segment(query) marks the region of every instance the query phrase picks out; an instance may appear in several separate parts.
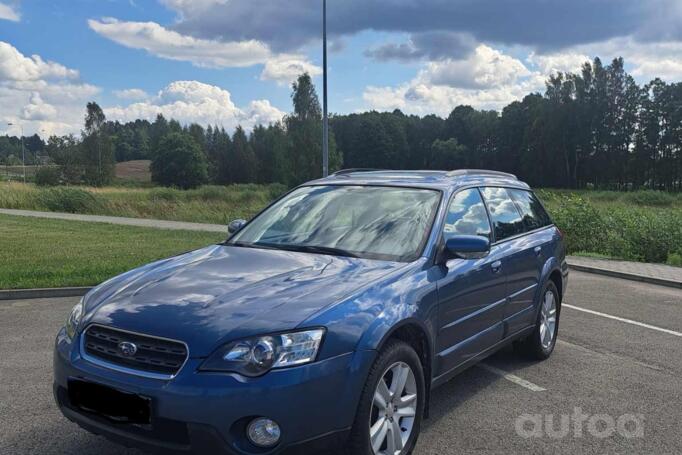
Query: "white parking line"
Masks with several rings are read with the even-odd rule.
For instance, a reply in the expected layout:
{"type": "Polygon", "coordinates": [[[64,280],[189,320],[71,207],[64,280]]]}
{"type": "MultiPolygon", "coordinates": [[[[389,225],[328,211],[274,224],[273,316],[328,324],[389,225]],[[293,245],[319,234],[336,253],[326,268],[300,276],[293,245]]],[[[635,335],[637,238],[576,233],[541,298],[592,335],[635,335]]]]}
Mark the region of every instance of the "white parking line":
{"type": "Polygon", "coordinates": [[[615,316],[591,310],[563,303],[562,307],[576,310],[595,315],[603,317],[638,326],[646,328],[668,334],[675,336],[682,337],[682,333],[667,329],[643,323],[636,321],[615,316]]]}
{"type": "Polygon", "coordinates": [[[479,363],[478,366],[492,373],[502,377],[507,380],[518,385],[534,392],[541,392],[546,390],[546,389],[524,379],[500,369],[484,363],[479,363]]]}

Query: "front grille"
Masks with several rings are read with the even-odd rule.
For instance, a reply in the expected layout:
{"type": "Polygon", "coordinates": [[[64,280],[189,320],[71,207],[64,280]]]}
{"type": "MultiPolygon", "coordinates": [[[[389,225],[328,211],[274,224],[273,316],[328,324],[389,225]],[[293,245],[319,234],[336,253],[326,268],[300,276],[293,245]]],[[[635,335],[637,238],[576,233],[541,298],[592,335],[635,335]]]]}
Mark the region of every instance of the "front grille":
{"type": "Polygon", "coordinates": [[[172,376],[176,375],[186,360],[188,355],[186,345],[180,342],[138,334],[101,326],[93,325],[88,328],[84,334],[83,347],[87,356],[121,367],[159,375],[172,376]],[[137,349],[133,355],[125,355],[119,347],[120,343],[133,343],[137,349]]]}

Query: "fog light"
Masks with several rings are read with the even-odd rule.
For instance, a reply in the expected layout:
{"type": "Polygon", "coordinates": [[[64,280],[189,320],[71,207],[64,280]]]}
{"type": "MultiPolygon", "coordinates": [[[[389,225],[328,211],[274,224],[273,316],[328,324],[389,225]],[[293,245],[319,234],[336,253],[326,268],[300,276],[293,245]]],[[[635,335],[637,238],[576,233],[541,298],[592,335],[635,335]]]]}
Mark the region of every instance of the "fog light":
{"type": "Polygon", "coordinates": [[[257,446],[262,447],[272,447],[278,443],[281,435],[281,431],[279,425],[273,420],[265,418],[257,418],[250,422],[247,428],[247,435],[250,441],[257,446]]]}

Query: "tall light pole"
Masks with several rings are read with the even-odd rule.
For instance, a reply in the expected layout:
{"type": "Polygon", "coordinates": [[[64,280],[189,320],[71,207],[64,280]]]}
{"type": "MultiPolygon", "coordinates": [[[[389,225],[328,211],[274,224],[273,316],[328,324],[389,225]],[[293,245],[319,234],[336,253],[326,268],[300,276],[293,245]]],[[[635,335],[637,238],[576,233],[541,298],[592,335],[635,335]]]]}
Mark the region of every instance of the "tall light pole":
{"type": "Polygon", "coordinates": [[[16,125],[10,122],[6,124],[9,126],[20,126],[21,136],[22,158],[23,181],[23,183],[26,183],[26,177],[25,158],[24,137],[23,126],[21,125],[16,125]]]}
{"type": "Polygon", "coordinates": [[[323,0],[323,177],[327,177],[329,172],[329,126],[328,122],[327,77],[327,13],[327,1],[323,0]]]}

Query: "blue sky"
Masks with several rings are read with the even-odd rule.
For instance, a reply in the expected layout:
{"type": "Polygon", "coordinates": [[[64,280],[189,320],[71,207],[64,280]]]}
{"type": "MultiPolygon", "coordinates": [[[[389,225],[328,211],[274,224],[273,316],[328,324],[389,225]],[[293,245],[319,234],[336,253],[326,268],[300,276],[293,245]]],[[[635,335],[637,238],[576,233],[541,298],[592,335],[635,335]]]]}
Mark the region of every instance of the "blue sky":
{"type": "MultiPolygon", "coordinates": [[[[0,133],[18,134],[18,125],[43,135],[79,132],[86,101],[99,101],[109,118],[124,121],[139,118],[153,119],[159,112],[185,123],[218,124],[229,128],[278,121],[290,108],[290,84],[297,74],[308,70],[320,83],[321,47],[321,0],[0,0],[0,133]]],[[[457,104],[470,104],[477,108],[498,109],[532,91],[543,91],[546,77],[556,71],[578,71],[583,61],[599,55],[605,61],[623,55],[630,73],[641,83],[658,76],[670,82],[682,80],[682,2],[675,0],[575,0],[571,2],[544,0],[329,0],[330,60],[330,111],[344,113],[370,109],[387,110],[398,108],[408,113],[447,115],[457,104]]]]}

